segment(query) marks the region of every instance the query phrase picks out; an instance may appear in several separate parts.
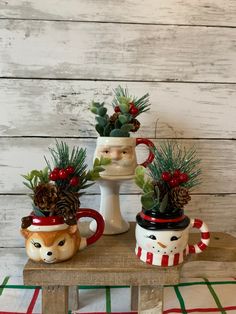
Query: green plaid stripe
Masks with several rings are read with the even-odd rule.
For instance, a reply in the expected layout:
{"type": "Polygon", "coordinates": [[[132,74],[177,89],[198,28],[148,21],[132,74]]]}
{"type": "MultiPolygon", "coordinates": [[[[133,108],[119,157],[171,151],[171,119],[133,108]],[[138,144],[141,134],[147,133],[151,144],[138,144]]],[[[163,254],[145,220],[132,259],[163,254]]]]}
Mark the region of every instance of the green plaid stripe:
{"type": "Polygon", "coordinates": [[[181,309],[183,314],[187,314],[187,312],[185,306],[184,300],[177,285],[175,285],[174,288],[177,298],[179,302],[180,306],[181,309]]]}
{"type": "Polygon", "coordinates": [[[10,278],[10,276],[6,276],[8,277],[5,277],[0,287],[0,297],[2,295],[3,291],[7,284],[10,278]]]}
{"type": "Polygon", "coordinates": [[[107,313],[111,313],[111,294],[110,287],[106,287],[106,311],[107,313]]]}
{"type": "Polygon", "coordinates": [[[217,306],[220,311],[221,309],[221,313],[223,314],[227,314],[225,310],[223,309],[222,304],[221,304],[219,299],[216,293],[208,279],[204,278],[203,278],[213,298],[214,299],[217,306]]]}

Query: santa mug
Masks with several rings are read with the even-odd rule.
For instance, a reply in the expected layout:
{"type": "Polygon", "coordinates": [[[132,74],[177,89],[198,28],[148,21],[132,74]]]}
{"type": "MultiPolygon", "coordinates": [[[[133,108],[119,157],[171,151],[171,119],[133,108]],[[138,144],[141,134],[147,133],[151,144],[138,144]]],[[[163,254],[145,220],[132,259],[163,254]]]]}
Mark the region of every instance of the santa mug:
{"type": "Polygon", "coordinates": [[[207,248],[209,244],[210,236],[207,225],[201,219],[191,219],[183,214],[183,211],[177,213],[177,215],[173,215],[169,217],[164,216],[160,214],[158,215],[153,211],[149,210],[149,211],[143,211],[138,214],[136,218],[137,221],[135,233],[136,239],[136,246],[135,253],[140,260],[146,263],[164,267],[177,265],[183,262],[185,256],[191,253],[200,253],[207,248]],[[193,245],[188,244],[189,232],[191,228],[197,228],[201,233],[201,241],[193,245]]]}
{"type": "Polygon", "coordinates": [[[146,160],[141,164],[145,167],[153,161],[154,156],[151,149],[154,145],[151,141],[145,138],[140,138],[118,137],[97,137],[97,143],[94,158],[99,158],[102,156],[111,159],[111,163],[109,165],[103,166],[106,170],[101,173],[101,177],[108,176],[127,176],[134,175],[137,164],[136,147],[141,144],[146,145],[149,150],[149,154],[146,160]]]}
{"type": "Polygon", "coordinates": [[[37,262],[41,261],[47,263],[54,263],[64,261],[69,259],[77,253],[78,251],[95,242],[100,238],[104,230],[104,221],[101,215],[96,211],[91,209],[81,208],[76,213],[77,222],[80,218],[87,217],[95,219],[96,223],[96,228],[95,233],[87,238],[81,237],[77,224],[75,225],[68,225],[64,222],[64,218],[61,216],[56,216],[42,217],[32,215],[23,218],[24,221],[26,218],[29,223],[30,221],[28,228],[22,228],[21,232],[25,239],[26,252],[29,258],[37,262]]]}

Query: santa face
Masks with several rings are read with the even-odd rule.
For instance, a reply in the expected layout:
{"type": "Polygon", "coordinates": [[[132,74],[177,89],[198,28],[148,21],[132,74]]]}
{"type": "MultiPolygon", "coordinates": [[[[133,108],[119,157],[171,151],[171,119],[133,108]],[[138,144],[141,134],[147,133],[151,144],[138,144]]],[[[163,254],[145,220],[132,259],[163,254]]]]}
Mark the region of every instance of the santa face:
{"type": "Polygon", "coordinates": [[[136,229],[136,236],[137,246],[146,251],[154,254],[167,255],[173,255],[178,253],[182,253],[187,246],[188,240],[189,229],[188,227],[182,230],[148,230],[143,228],[137,224],[136,229]]]}
{"type": "Polygon", "coordinates": [[[135,168],[137,164],[135,156],[135,151],[133,147],[129,146],[108,146],[103,145],[97,148],[96,155],[100,158],[101,156],[112,159],[111,160],[111,164],[106,166],[106,170],[101,174],[103,175],[130,175],[134,174],[135,168]]]}
{"type": "Polygon", "coordinates": [[[103,168],[106,170],[101,173],[101,176],[121,176],[132,175],[134,174],[137,163],[135,147],[136,147],[136,142],[134,138],[104,138],[102,137],[97,139],[97,145],[95,153],[95,158],[98,157],[98,158],[102,157],[109,158],[112,162],[103,168]]]}

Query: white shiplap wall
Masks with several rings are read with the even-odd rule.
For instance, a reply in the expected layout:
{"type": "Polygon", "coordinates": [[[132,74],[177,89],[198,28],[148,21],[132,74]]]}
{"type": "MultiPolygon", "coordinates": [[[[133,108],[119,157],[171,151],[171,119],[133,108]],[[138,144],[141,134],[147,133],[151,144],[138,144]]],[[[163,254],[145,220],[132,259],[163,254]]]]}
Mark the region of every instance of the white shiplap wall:
{"type": "MultiPolygon", "coordinates": [[[[16,0],[0,1],[0,204],[0,272],[11,274],[20,274],[26,258],[23,247],[24,243],[19,234],[20,218],[30,212],[30,200],[26,195],[27,191],[22,184],[21,174],[43,166],[43,155],[48,155],[47,146],[54,144],[54,138],[65,138],[70,145],[79,145],[88,148],[88,161],[90,165],[95,144],[94,116],[87,110],[92,99],[111,101],[113,88],[120,84],[128,87],[131,93],[140,96],[149,91],[152,105],[151,111],[141,117],[142,127],[137,136],[151,138],[157,145],[163,138],[176,138],[185,145],[195,144],[202,161],[203,174],[202,178],[203,184],[195,190],[187,212],[192,217],[199,216],[207,222],[212,230],[234,233],[236,225],[235,211],[236,203],[236,148],[235,144],[236,128],[236,61],[236,2],[232,0],[135,0],[116,1],[112,0],[40,0],[16,0]]],[[[138,189],[132,185],[123,188],[121,198],[124,216],[132,221],[140,208],[138,189]]],[[[99,207],[99,190],[94,185],[82,199],[82,206],[99,207]]],[[[140,153],[143,157],[146,153],[141,149],[140,153]]]]}

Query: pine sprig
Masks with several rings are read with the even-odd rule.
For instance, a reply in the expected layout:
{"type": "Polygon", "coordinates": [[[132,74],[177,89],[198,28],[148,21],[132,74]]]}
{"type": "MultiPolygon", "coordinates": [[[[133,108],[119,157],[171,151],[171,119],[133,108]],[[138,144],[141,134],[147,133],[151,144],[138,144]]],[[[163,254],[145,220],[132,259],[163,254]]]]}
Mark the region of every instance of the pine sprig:
{"type": "Polygon", "coordinates": [[[158,211],[161,213],[175,213],[180,210],[188,203],[191,198],[189,192],[189,190],[200,183],[199,177],[201,170],[199,167],[200,160],[196,156],[196,151],[194,147],[189,149],[179,146],[175,141],[166,141],[157,148],[153,147],[154,161],[148,165],[148,173],[149,179],[145,178],[145,168],[139,166],[136,170],[135,183],[142,189],[143,193],[141,200],[142,204],[145,209],[158,211]]]}
{"type": "MultiPolygon", "coordinates": [[[[143,96],[140,98],[135,97],[129,94],[128,90],[127,88],[123,88],[120,86],[118,86],[114,91],[115,95],[113,100],[112,103],[114,109],[117,105],[122,107],[123,106],[126,110],[124,111],[128,113],[129,109],[129,104],[132,103],[133,103],[136,108],[138,109],[138,113],[135,116],[135,118],[142,113],[149,110],[150,103],[149,100],[149,94],[147,93],[143,96]]],[[[131,119],[134,117],[130,117],[131,119]]]]}
{"type": "Polygon", "coordinates": [[[167,141],[160,145],[159,149],[154,148],[153,152],[155,157],[153,163],[149,165],[150,174],[154,181],[161,181],[163,172],[168,172],[172,173],[177,169],[184,173],[188,175],[189,180],[181,185],[184,187],[190,189],[199,184],[200,184],[200,180],[198,178],[202,170],[199,167],[200,159],[196,158],[196,151],[194,147],[190,148],[189,150],[185,148],[180,147],[176,142],[167,141]]]}

